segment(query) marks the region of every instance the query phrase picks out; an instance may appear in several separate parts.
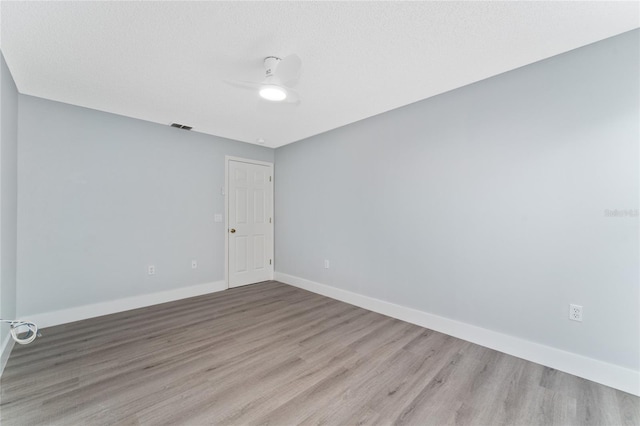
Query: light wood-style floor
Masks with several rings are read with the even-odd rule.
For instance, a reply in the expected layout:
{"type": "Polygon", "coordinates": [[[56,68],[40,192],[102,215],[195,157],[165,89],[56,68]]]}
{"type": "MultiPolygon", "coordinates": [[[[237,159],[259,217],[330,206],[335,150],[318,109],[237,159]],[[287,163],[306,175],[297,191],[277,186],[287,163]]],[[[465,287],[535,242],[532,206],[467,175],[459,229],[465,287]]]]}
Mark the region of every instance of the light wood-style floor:
{"type": "Polygon", "coordinates": [[[5,425],[60,424],[65,425],[126,424],[166,425],[319,424],[339,425],[370,424],[583,425],[640,425],[640,398],[610,388],[448,336],[276,282],[270,282],[45,329],[42,336],[30,345],[14,347],[1,381],[0,422],[5,425]]]}

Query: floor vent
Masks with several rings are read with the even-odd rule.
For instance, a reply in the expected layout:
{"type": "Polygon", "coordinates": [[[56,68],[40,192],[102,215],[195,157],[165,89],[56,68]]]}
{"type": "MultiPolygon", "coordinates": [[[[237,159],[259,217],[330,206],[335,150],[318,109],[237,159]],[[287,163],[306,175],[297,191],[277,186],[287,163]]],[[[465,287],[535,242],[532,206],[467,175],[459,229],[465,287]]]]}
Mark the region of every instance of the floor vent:
{"type": "Polygon", "coordinates": [[[176,123],[172,123],[171,126],[172,127],[173,127],[186,130],[190,130],[193,128],[190,126],[188,126],[176,123]]]}

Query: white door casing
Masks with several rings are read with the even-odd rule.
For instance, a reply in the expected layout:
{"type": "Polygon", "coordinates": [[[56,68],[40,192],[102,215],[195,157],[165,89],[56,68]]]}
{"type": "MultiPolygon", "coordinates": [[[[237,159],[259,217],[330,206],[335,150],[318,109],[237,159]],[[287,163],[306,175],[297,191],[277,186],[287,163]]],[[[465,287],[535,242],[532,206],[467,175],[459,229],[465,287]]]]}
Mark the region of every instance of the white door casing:
{"type": "Polygon", "coordinates": [[[274,232],[273,213],[273,164],[231,157],[226,157],[226,205],[227,231],[226,235],[227,271],[227,280],[229,288],[273,279],[273,236],[274,232]]]}

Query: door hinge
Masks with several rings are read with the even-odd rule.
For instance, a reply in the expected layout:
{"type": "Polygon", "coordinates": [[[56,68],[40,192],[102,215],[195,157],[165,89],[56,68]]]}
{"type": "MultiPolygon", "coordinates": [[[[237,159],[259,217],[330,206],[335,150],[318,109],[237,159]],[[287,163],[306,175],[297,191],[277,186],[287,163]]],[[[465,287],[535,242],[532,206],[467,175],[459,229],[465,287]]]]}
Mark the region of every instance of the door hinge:
{"type": "Polygon", "coordinates": [[[272,176],[269,176],[269,182],[273,181],[272,180],[272,176]]]}
{"type": "Polygon", "coordinates": [[[270,216],[269,221],[269,223],[272,223],[272,219],[270,216]]]}
{"type": "Polygon", "coordinates": [[[272,265],[272,259],[270,259],[270,265],[272,265]]]}

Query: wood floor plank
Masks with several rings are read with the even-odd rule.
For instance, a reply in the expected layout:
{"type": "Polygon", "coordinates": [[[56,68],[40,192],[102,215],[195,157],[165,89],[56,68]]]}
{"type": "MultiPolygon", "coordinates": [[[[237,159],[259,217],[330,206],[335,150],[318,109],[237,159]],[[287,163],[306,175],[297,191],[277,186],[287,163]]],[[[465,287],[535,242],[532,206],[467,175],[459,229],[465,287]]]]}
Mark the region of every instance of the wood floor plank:
{"type": "Polygon", "coordinates": [[[33,344],[14,347],[0,383],[0,422],[4,425],[76,424],[105,425],[219,424],[224,425],[266,424],[279,425],[409,424],[508,425],[640,425],[640,398],[592,382],[407,323],[277,282],[265,283],[48,328],[33,344]]]}

